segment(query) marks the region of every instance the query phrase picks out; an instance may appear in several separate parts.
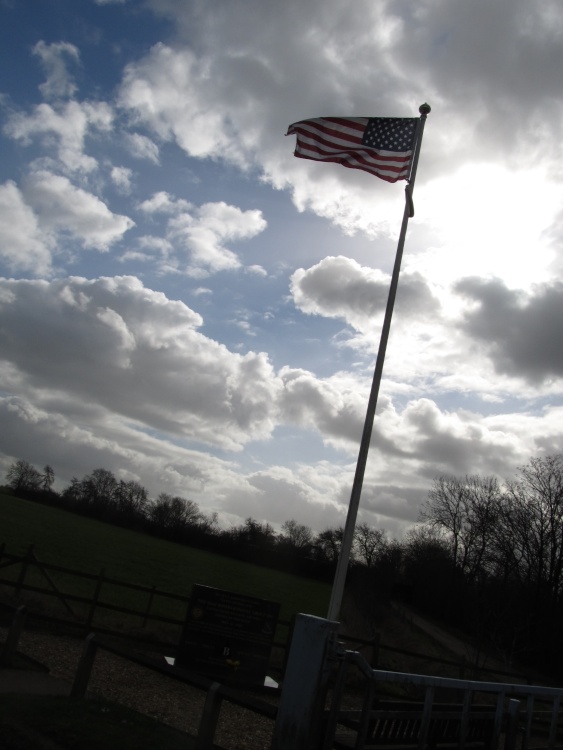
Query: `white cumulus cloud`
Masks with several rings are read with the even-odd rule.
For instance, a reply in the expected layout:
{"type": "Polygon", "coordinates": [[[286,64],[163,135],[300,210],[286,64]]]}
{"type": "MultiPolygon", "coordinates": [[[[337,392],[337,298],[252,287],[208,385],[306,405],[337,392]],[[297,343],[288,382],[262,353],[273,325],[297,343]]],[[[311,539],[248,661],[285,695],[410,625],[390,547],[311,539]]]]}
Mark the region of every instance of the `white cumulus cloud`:
{"type": "Polygon", "coordinates": [[[6,263],[8,267],[14,270],[30,271],[38,275],[49,274],[51,266],[51,252],[49,243],[39,225],[38,219],[33,210],[26,202],[15,182],[9,181],[0,187],[0,255],[6,263]]]}
{"type": "Polygon", "coordinates": [[[50,149],[54,136],[54,152],[59,162],[70,172],[91,172],[97,168],[98,164],[97,160],[85,152],[85,139],[91,131],[108,131],[112,128],[113,116],[111,106],[104,102],[79,102],[72,100],[63,104],[52,105],[45,103],[37,105],[31,114],[16,112],[10,116],[4,128],[4,133],[24,144],[29,144],[36,138],[42,139],[45,146],[50,149]]]}
{"type": "Polygon", "coordinates": [[[169,246],[175,248],[178,255],[186,254],[188,258],[184,271],[193,277],[201,277],[221,271],[235,270],[241,267],[241,263],[236,253],[225,244],[252,238],[264,231],[267,225],[260,210],[249,210],[245,211],[224,202],[207,203],[197,207],[182,199],[177,200],[165,192],[159,192],[139,205],[140,209],[150,215],[163,215],[167,217],[166,228],[166,237],[169,246]]]}
{"type": "Polygon", "coordinates": [[[33,209],[41,226],[48,232],[70,234],[79,239],[84,247],[105,251],[135,224],[130,218],[112,213],[107,206],[96,196],[72,184],[68,178],[45,171],[40,171],[31,174],[24,182],[23,191],[27,202],[33,209]]]}
{"type": "Polygon", "coordinates": [[[72,96],[77,88],[67,66],[67,59],[79,64],[80,56],[78,48],[74,45],[67,42],[61,42],[48,44],[41,39],[33,49],[33,53],[38,56],[47,75],[47,80],[39,86],[41,92],[46,99],[72,96]]]}

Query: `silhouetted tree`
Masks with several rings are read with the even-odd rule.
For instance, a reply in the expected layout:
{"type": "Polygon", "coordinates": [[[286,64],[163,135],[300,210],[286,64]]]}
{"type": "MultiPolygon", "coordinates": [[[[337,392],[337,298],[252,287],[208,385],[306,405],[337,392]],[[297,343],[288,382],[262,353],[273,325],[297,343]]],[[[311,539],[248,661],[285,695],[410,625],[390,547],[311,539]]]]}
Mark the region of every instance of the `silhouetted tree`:
{"type": "Polygon", "coordinates": [[[531,459],[528,465],[520,469],[516,481],[508,482],[498,520],[495,526],[495,541],[497,556],[497,575],[504,578],[505,588],[514,587],[518,593],[516,600],[520,603],[521,614],[529,623],[528,642],[545,642],[557,639],[563,616],[563,462],[561,455],[531,459]]]}
{"type": "Polygon", "coordinates": [[[55,479],[55,475],[54,470],[50,465],[46,465],[43,470],[42,486],[43,490],[47,492],[51,490],[53,484],[55,479]]]}
{"type": "Polygon", "coordinates": [[[420,519],[442,534],[450,546],[453,566],[472,578],[484,572],[491,549],[495,524],[499,514],[499,505],[501,498],[501,490],[495,477],[467,476],[463,478],[441,476],[435,480],[420,514],[420,519]]]}
{"type": "Polygon", "coordinates": [[[115,490],[114,497],[116,514],[125,522],[133,524],[136,519],[144,518],[146,513],[149,501],[147,491],[142,485],[137,482],[132,480],[128,481],[120,480],[115,490]]]}
{"type": "Polygon", "coordinates": [[[188,526],[197,526],[204,518],[196,502],[165,493],[160,493],[156,500],[148,506],[147,514],[150,520],[159,528],[180,531],[188,526]]]}
{"type": "Polygon", "coordinates": [[[235,527],[228,532],[231,537],[239,544],[248,545],[265,548],[274,547],[276,540],[276,534],[274,528],[268,523],[262,523],[249,516],[242,525],[235,527]]]}
{"type": "Polygon", "coordinates": [[[357,559],[369,568],[373,567],[378,559],[382,557],[387,547],[386,531],[371,528],[367,523],[364,522],[357,525],[354,534],[354,545],[357,559]]]}
{"type": "Polygon", "coordinates": [[[315,545],[319,558],[332,562],[336,562],[340,551],[344,531],[342,527],[337,528],[329,528],[318,534],[315,540],[315,545]]]}
{"type": "Polygon", "coordinates": [[[82,480],[84,487],[84,494],[90,507],[97,516],[102,516],[109,509],[115,505],[118,483],[112,472],[102,468],[98,468],[82,480]]]}
{"type": "Polygon", "coordinates": [[[217,534],[218,526],[218,513],[214,511],[208,515],[204,514],[201,514],[201,518],[198,523],[198,527],[203,534],[210,536],[214,536],[217,534]]]}
{"type": "Polygon", "coordinates": [[[62,491],[62,499],[63,503],[66,507],[75,509],[79,508],[87,503],[87,500],[85,496],[85,488],[81,480],[76,477],[72,477],[69,485],[62,491]]]}
{"type": "Polygon", "coordinates": [[[451,590],[451,580],[452,558],[449,543],[435,530],[429,526],[419,526],[412,529],[407,533],[403,548],[403,573],[405,583],[412,587],[412,601],[427,613],[442,617],[450,614],[449,597],[451,590]]]}
{"type": "Polygon", "coordinates": [[[20,459],[14,462],[9,468],[6,474],[6,479],[8,486],[16,492],[29,491],[38,490],[41,486],[42,476],[29,462],[20,459]]]}
{"type": "Polygon", "coordinates": [[[303,554],[309,551],[313,542],[314,535],[311,528],[305,525],[298,523],[295,519],[291,519],[282,523],[282,532],[278,538],[278,542],[281,546],[303,554]]]}

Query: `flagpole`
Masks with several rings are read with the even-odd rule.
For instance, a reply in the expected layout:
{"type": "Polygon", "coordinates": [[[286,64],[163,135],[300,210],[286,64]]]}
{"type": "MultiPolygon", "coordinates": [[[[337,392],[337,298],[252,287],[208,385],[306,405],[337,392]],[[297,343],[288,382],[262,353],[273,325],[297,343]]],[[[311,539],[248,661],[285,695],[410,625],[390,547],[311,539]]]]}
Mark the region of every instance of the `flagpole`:
{"type": "Polygon", "coordinates": [[[415,149],[408,184],[405,190],[405,205],[391,282],[371,389],[351,494],[343,537],[333,584],[327,619],[337,621],[339,617],[350,556],[353,543],[357,516],[378,397],[380,387],[394,304],[397,290],[404,245],[409,218],[414,214],[412,200],[413,191],[425,122],[431,108],[427,103],[419,107],[420,117],[417,127],[415,149]]]}

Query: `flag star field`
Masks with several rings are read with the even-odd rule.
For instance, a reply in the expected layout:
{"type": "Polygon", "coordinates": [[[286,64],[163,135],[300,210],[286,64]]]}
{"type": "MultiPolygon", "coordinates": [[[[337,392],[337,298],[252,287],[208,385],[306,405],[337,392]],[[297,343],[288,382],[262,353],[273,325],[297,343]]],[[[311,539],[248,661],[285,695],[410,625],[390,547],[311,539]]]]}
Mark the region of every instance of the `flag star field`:
{"type": "Polygon", "coordinates": [[[399,284],[358,518],[399,538],[414,525],[434,479],[440,476],[493,475],[503,482],[534,457],[563,453],[563,98],[561,94],[563,8],[559,0],[482,2],[422,0],[413,6],[358,0],[345,9],[338,0],[82,0],[0,1],[0,142],[0,484],[15,459],[54,468],[56,490],[100,467],[143,485],[154,499],[161,491],[193,500],[227,529],[250,517],[278,528],[290,518],[319,532],[345,522],[403,211],[419,106],[429,103],[399,284]]]}
{"type": "Polygon", "coordinates": [[[417,121],[412,118],[372,118],[368,121],[363,138],[363,143],[373,148],[388,151],[399,152],[412,151],[417,121]]]}

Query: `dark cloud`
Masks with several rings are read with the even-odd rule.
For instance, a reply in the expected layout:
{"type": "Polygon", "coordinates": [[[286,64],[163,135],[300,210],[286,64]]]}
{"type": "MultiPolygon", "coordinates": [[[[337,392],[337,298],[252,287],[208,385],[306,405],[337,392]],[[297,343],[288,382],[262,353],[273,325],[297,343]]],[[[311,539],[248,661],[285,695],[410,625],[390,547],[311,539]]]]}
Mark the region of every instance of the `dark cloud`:
{"type": "Polygon", "coordinates": [[[500,280],[488,280],[472,278],[458,282],[456,289],[478,304],[475,308],[465,314],[463,326],[467,333],[484,343],[497,371],[513,376],[522,377],[535,385],[550,379],[563,377],[563,347],[561,343],[563,336],[563,283],[557,282],[536,287],[531,295],[510,289],[500,280]]]}
{"type": "Polygon", "coordinates": [[[419,469],[420,476],[432,480],[437,474],[446,473],[458,474],[477,473],[502,475],[507,466],[515,465],[518,458],[514,445],[507,436],[505,431],[492,423],[487,425],[474,414],[460,410],[451,413],[439,410],[435,403],[424,398],[416,402],[411,402],[405,411],[405,418],[412,440],[412,456],[422,462],[419,469]]]}
{"type": "Polygon", "coordinates": [[[485,159],[516,158],[533,164],[542,151],[542,144],[550,140],[556,150],[560,148],[562,126],[559,70],[563,67],[563,47],[560,40],[563,17],[562,5],[556,0],[547,0],[541,4],[520,0],[502,0],[493,3],[483,0],[467,3],[448,0],[426,0],[416,5],[416,12],[402,12],[402,32],[394,48],[395,62],[400,70],[409,72],[434,106],[429,129],[430,142],[425,144],[426,156],[432,155],[425,162],[425,172],[448,169],[444,157],[452,154],[446,143],[458,154],[477,149],[485,159]]]}
{"type": "MultiPolygon", "coordinates": [[[[116,414],[158,430],[163,430],[203,442],[220,443],[234,449],[253,438],[270,434],[276,394],[280,386],[265,355],[250,353],[244,356],[236,354],[196,330],[202,323],[201,317],[185,304],[147,288],[135,277],[102,278],[94,281],[72,277],[51,282],[0,279],[0,305],[2,312],[0,331],[0,372],[11,373],[13,390],[33,390],[38,400],[60,400],[65,393],[66,413],[71,413],[75,402],[96,403],[101,411],[116,414]]],[[[5,388],[9,374],[4,374],[5,388]]]]}
{"type": "MultiPolygon", "coordinates": [[[[563,64],[563,47],[560,42],[563,14],[559,0],[531,3],[527,0],[476,0],[470,3],[450,0],[425,0],[412,4],[357,0],[352,13],[336,0],[288,0],[277,5],[253,0],[225,3],[215,1],[186,3],[179,0],[149,0],[153,10],[175,20],[180,36],[205,64],[201,73],[185,60],[186,79],[192,95],[214,103],[217,134],[226,132],[227,122],[232,122],[242,150],[267,166],[268,175],[280,167],[271,163],[271,153],[284,151],[276,132],[295,119],[334,113],[408,115],[427,99],[433,107],[425,144],[426,160],[421,178],[450,171],[468,151],[477,149],[484,158],[514,157],[534,163],[548,140],[558,150],[562,132],[560,74],[563,64]]],[[[194,139],[182,136],[185,128],[197,129],[197,123],[171,106],[160,112],[183,147],[192,148],[194,139]]],[[[143,63],[129,70],[126,89],[141,77],[150,88],[153,74],[143,63]]],[[[127,97],[125,102],[154,124],[154,112],[127,97]]],[[[359,178],[345,170],[337,179],[351,183],[359,178]]],[[[217,137],[214,146],[228,158],[222,137],[217,137]]],[[[170,65],[162,84],[170,86],[170,65]]]]}
{"type": "MultiPolygon", "coordinates": [[[[382,313],[385,309],[389,292],[390,280],[386,274],[361,266],[354,260],[341,256],[324,258],[321,262],[306,270],[300,269],[292,275],[292,292],[297,306],[306,312],[344,319],[352,325],[364,327],[368,326],[374,315],[382,313]]],[[[438,307],[438,302],[433,296],[426,282],[419,273],[411,273],[402,275],[397,295],[397,306],[405,315],[412,316],[427,315],[433,313],[438,307]]]]}

